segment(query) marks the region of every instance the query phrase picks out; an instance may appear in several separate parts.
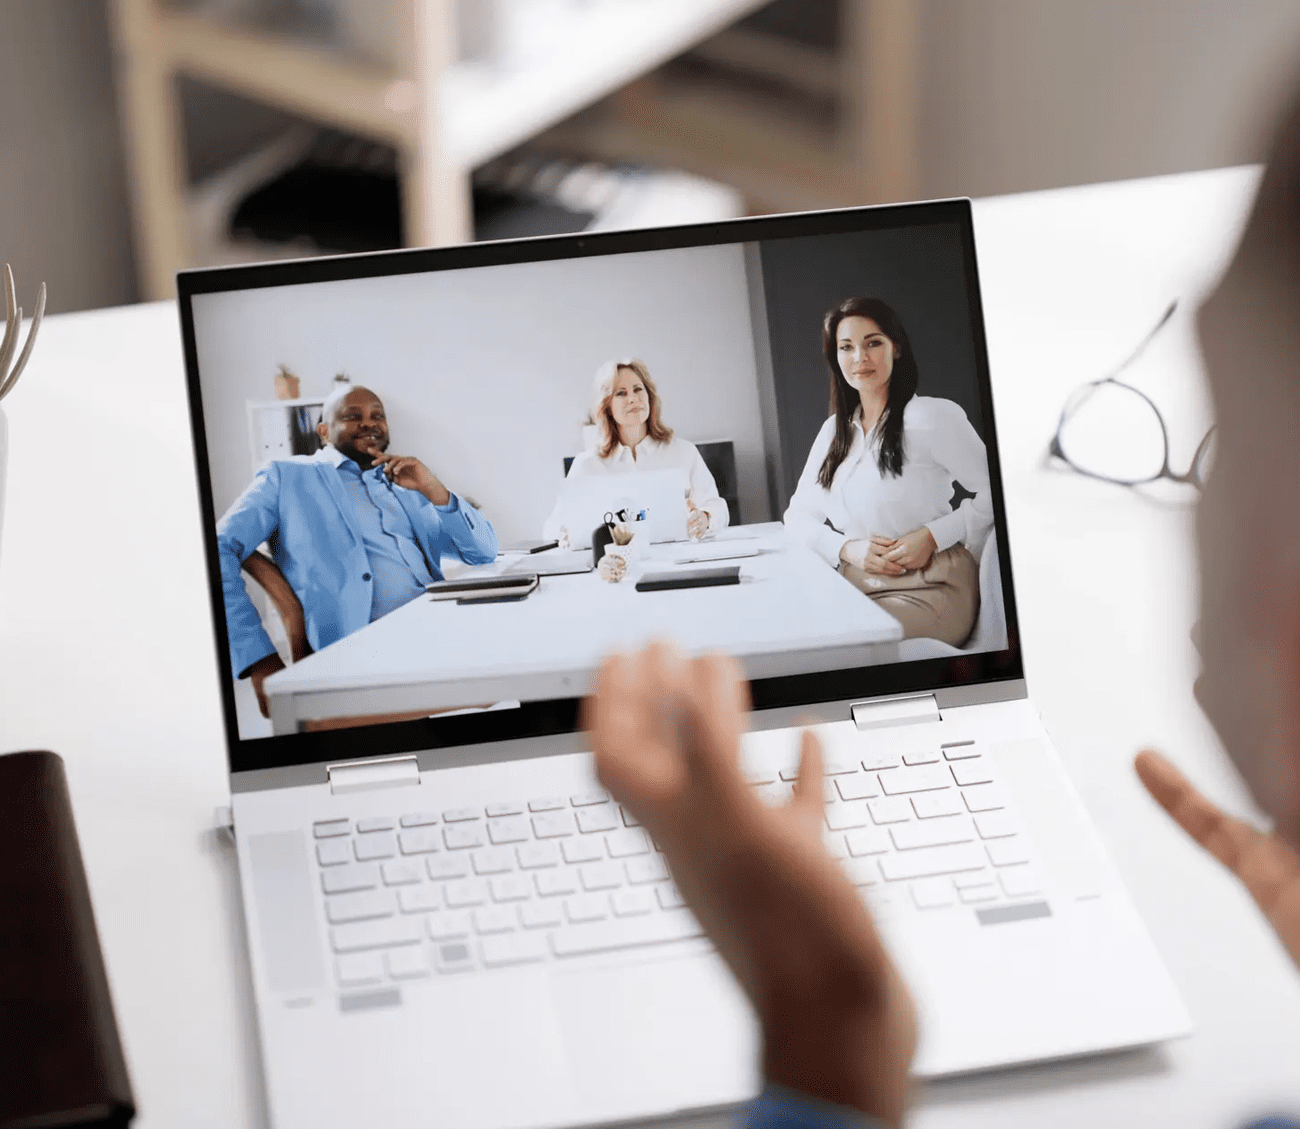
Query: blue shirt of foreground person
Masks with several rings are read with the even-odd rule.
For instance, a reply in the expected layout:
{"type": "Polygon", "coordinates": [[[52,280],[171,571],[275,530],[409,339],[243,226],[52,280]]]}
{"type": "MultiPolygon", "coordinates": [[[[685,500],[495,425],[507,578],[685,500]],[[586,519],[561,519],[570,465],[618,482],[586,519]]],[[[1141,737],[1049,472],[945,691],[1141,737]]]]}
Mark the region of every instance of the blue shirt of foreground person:
{"type": "MultiPolygon", "coordinates": [[[[839,1129],[903,1125],[909,1102],[909,1067],[916,1042],[916,1018],[908,993],[855,890],[823,844],[822,752],[814,735],[805,732],[798,784],[786,807],[770,807],[752,792],[739,766],[739,744],[749,698],[734,661],[716,654],[689,661],[669,645],[655,644],[640,654],[610,656],[600,671],[595,695],[584,706],[598,777],[659,843],[682,894],[749,996],[762,1028],[765,1092],[747,1109],[748,1129],[839,1129]]],[[[1232,266],[1199,312],[1199,331],[1218,425],[1215,462],[1198,510],[1201,675],[1195,694],[1274,830],[1268,834],[1217,809],[1161,754],[1143,750],[1134,765],[1145,788],[1175,822],[1242,882],[1294,960],[1300,965],[1300,523],[1277,520],[1277,499],[1300,494],[1300,136],[1300,106],[1296,102],[1270,160],[1232,266]]],[[[1251,1122],[1251,1129],[1300,1129],[1286,1116],[1251,1122]]]]}
{"type": "Polygon", "coordinates": [[[497,555],[498,541],[490,521],[453,493],[415,457],[389,455],[389,430],[382,402],[369,388],[340,388],[326,401],[318,431],[325,445],[316,455],[274,461],[264,468],[218,523],[218,545],[233,674],[251,678],[264,716],[268,711],[261,683],[283,665],[245,591],[241,565],[263,541],[268,541],[275,561],[303,607],[307,640],[313,651],[321,649],[423,593],[425,584],[442,578],[440,563],[449,554],[469,564],[489,564],[497,555]]]}

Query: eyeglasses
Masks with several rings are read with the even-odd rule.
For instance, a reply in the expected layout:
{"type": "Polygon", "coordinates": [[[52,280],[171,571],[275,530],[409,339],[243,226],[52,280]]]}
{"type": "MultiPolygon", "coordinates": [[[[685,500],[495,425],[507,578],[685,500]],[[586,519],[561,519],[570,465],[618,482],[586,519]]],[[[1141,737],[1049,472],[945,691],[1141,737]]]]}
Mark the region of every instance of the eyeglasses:
{"type": "Polygon", "coordinates": [[[1203,489],[1213,462],[1215,427],[1211,426],[1197,448],[1188,471],[1179,475],[1170,467],[1168,430],[1163,415],[1148,395],[1119,378],[1142,354],[1175,313],[1178,303],[1174,300],[1129,356],[1108,376],[1079,386],[1065,401],[1047,456],[1058,459],[1079,474],[1124,486],[1139,486],[1165,479],[1203,489]]]}

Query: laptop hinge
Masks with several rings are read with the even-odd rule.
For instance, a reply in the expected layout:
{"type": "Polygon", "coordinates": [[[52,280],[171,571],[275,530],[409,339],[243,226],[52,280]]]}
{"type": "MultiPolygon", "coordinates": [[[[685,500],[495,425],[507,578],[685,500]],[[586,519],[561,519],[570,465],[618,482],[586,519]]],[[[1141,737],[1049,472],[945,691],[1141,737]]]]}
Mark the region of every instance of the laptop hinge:
{"type": "Polygon", "coordinates": [[[851,716],[857,728],[861,730],[885,727],[935,722],[942,720],[936,696],[932,693],[898,697],[855,704],[851,706],[851,716]]]}
{"type": "Polygon", "coordinates": [[[407,755],[341,763],[328,766],[327,771],[332,793],[336,794],[420,784],[418,758],[414,755],[407,755]]]}

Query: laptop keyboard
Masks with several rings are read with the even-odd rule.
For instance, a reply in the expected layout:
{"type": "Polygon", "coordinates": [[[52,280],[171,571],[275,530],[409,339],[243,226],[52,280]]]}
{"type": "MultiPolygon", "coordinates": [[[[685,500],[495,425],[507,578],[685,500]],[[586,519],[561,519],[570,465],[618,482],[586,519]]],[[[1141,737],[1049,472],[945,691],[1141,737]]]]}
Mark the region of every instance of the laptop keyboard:
{"type": "MultiPolygon", "coordinates": [[[[336,819],[314,823],[315,848],[338,984],[344,988],[633,948],[698,937],[703,931],[683,903],[653,842],[628,812],[598,790],[589,793],[357,819],[336,819]]],[[[1041,896],[1042,886],[1025,833],[979,744],[966,740],[903,753],[826,760],[826,843],[878,917],[989,907],[1041,896]]],[[[769,803],[787,803],[797,772],[790,770],[751,773],[750,782],[769,803]]]]}

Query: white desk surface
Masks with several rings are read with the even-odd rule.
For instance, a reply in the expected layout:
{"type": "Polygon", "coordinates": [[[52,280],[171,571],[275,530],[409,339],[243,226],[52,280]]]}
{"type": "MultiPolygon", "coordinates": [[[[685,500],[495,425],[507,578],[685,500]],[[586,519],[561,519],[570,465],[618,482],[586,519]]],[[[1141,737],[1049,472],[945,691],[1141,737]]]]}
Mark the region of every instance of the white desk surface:
{"type": "MultiPolygon", "coordinates": [[[[1300,1110],[1300,978],[1243,892],[1178,833],[1143,795],[1130,770],[1131,754],[1146,741],[1165,748],[1218,799],[1240,807],[1242,790],[1192,698],[1195,580],[1189,508],[1043,468],[1041,455],[1066,392],[1121,360],[1174,295],[1191,299],[1225,262],[1255,181],[1246,169],[992,199],[976,205],[977,237],[1028,678],[1031,692],[1192,1013],[1196,1035],[1163,1048],[932,1084],[920,1094],[912,1124],[925,1129],[1135,1126],[1224,1129],[1269,1106],[1300,1110]]],[[[51,318],[8,409],[12,432],[9,492],[0,565],[0,748],[52,747],[64,756],[106,960],[144,1129],[259,1126],[266,1123],[233,860],[210,831],[212,810],[227,799],[227,783],[175,311],[160,305],[51,318]]],[[[1130,375],[1166,408],[1177,459],[1189,459],[1205,424],[1201,378],[1185,315],[1190,301],[1130,375]]]]}
{"type": "MultiPolygon", "coordinates": [[[[622,582],[608,583],[594,572],[544,577],[538,589],[520,602],[459,605],[453,600],[417,599],[270,678],[266,684],[276,733],[296,732],[298,720],[470,706],[492,700],[544,700],[589,693],[601,656],[615,649],[641,646],[658,636],[671,636],[689,653],[721,648],[739,658],[750,677],[812,672],[871,660],[872,646],[901,638],[899,622],[861,594],[806,547],[789,540],[780,524],[729,528],[723,541],[650,545],[622,582]],[[718,551],[717,545],[756,549],[757,555],[717,563],[740,568],[740,584],[638,593],[634,583],[647,572],[687,572],[714,566],[674,562],[718,551]]],[[[496,574],[506,561],[464,573],[496,574]]],[[[895,658],[892,647],[879,660],[895,658]]]]}

